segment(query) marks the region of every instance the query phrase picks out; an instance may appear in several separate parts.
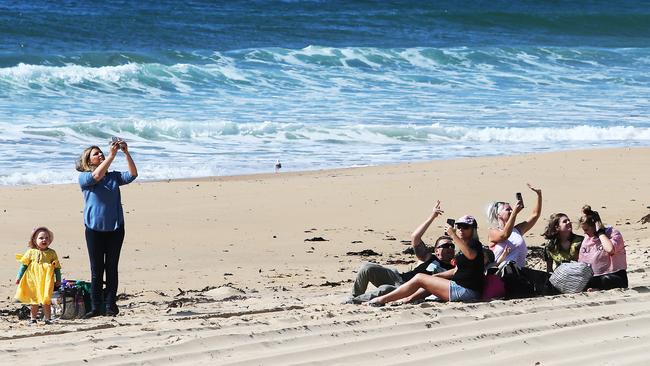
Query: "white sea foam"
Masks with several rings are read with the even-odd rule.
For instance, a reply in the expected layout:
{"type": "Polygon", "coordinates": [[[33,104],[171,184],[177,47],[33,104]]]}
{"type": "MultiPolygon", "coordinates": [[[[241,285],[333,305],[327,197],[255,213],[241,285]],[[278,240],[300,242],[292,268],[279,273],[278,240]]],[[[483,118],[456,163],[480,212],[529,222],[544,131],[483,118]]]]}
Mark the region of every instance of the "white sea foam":
{"type": "MultiPolygon", "coordinates": [[[[287,133],[298,134],[310,140],[321,140],[328,137],[353,142],[375,142],[378,137],[400,141],[413,139],[423,141],[456,140],[462,142],[480,141],[485,142],[494,141],[507,142],[530,141],[543,142],[566,141],[582,141],[591,142],[600,140],[619,141],[650,141],[650,127],[623,125],[604,127],[586,125],[570,126],[557,123],[548,127],[539,127],[532,123],[525,127],[473,127],[454,125],[437,122],[429,125],[399,124],[340,124],[326,125],[303,123],[280,123],[269,121],[258,123],[238,123],[217,120],[213,121],[193,122],[170,119],[140,120],[103,119],[84,123],[68,124],[64,123],[35,127],[31,125],[0,124],[3,133],[0,142],[9,143],[16,143],[23,139],[37,136],[41,139],[56,141],[62,139],[66,140],[89,141],[96,139],[98,134],[109,136],[127,136],[143,143],[156,143],[160,141],[192,142],[201,139],[217,139],[221,141],[230,137],[259,137],[274,139],[282,139],[287,133]]],[[[441,112],[434,118],[442,120],[450,116],[441,112]]],[[[642,115],[635,118],[643,119],[642,115]]]]}
{"type": "Polygon", "coordinates": [[[29,83],[38,83],[45,86],[58,83],[71,84],[77,84],[87,81],[98,81],[112,83],[118,83],[125,78],[135,74],[140,70],[140,66],[135,64],[131,64],[116,66],[107,66],[94,68],[77,65],[59,66],[53,66],[31,65],[21,63],[16,66],[7,68],[0,68],[0,78],[7,80],[13,80],[14,83],[22,85],[29,83]]]}
{"type": "Polygon", "coordinates": [[[77,178],[78,174],[71,169],[67,171],[63,170],[54,171],[50,170],[22,171],[14,172],[8,175],[0,175],[0,185],[7,185],[11,186],[20,185],[32,185],[55,184],[62,184],[75,182],[77,178]]]}

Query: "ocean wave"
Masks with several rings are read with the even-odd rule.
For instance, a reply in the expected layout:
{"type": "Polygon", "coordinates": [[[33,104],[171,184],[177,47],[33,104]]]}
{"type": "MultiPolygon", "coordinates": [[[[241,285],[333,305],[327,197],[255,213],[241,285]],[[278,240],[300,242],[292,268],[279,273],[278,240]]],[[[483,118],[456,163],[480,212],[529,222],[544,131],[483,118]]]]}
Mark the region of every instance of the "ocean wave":
{"type": "MultiPolygon", "coordinates": [[[[569,142],[624,141],[641,141],[646,142],[650,141],[650,127],[617,126],[601,127],[584,125],[569,127],[556,126],[558,127],[508,127],[504,128],[488,127],[471,127],[445,126],[441,124],[435,124],[431,126],[368,126],[358,127],[357,130],[368,131],[378,135],[404,142],[415,141],[427,141],[437,143],[461,143],[465,144],[498,142],[499,143],[519,143],[532,142],[536,143],[569,142]]],[[[361,134],[352,134],[349,136],[364,136],[361,134]]]]}
{"type": "MultiPolygon", "coordinates": [[[[468,125],[461,126],[438,123],[426,125],[369,125],[365,124],[317,126],[298,123],[253,123],[237,125],[227,121],[192,123],[171,120],[143,121],[102,120],[82,125],[65,123],[46,127],[6,125],[1,124],[0,149],[4,152],[0,159],[0,185],[75,183],[74,163],[83,148],[90,145],[107,146],[111,136],[119,136],[127,141],[137,162],[141,180],[153,180],[272,172],[275,160],[280,158],[286,171],[295,171],[372,165],[463,157],[499,155],[593,147],[650,146],[650,127],[646,121],[637,126],[623,125],[602,127],[585,125],[569,126],[559,123],[554,125],[542,124],[532,127],[479,127],[468,125]],[[36,160],[23,158],[32,155],[35,149],[41,152],[36,160]]],[[[117,159],[111,169],[124,170],[126,166],[123,159],[117,159]]]]}
{"type": "Polygon", "coordinates": [[[112,136],[118,136],[144,143],[174,142],[195,144],[199,147],[204,143],[224,142],[229,139],[240,142],[244,139],[277,141],[302,140],[322,142],[333,141],[352,144],[361,143],[395,143],[424,142],[445,143],[502,142],[589,142],[606,140],[611,141],[650,141],[650,127],[645,127],[647,121],[637,126],[627,125],[596,126],[588,125],[570,126],[560,122],[550,126],[546,122],[538,124],[546,127],[539,127],[531,122],[528,127],[469,127],[440,123],[428,125],[400,125],[394,124],[372,125],[363,124],[349,125],[338,124],[330,125],[314,125],[299,123],[280,123],[267,121],[260,123],[236,123],[228,121],[212,121],[194,122],[171,120],[106,120],[69,124],[63,123],[52,126],[35,126],[27,125],[20,127],[13,125],[4,133],[3,140],[6,143],[36,136],[42,139],[78,141],[93,141],[97,139],[108,139],[112,136]]]}
{"type": "Polygon", "coordinates": [[[642,70],[650,70],[650,48],[624,49],[599,49],[585,48],[575,49],[540,47],[454,48],[418,48],[396,49],[362,48],[337,48],[317,46],[309,46],[302,49],[257,49],[212,54],[210,63],[128,63],[120,65],[95,67],[72,64],[56,66],[19,63],[15,66],[0,68],[0,96],[10,97],[20,95],[38,96],[71,95],[91,91],[118,95],[141,94],[156,96],[213,92],[226,93],[276,91],[299,88],[317,90],[334,87],[344,87],[354,83],[388,89],[395,85],[403,86],[436,85],[497,88],[506,83],[521,87],[540,85],[579,85],[604,82],[625,85],[646,85],[650,80],[642,70]]]}
{"type": "MultiPolygon", "coordinates": [[[[192,90],[192,76],[205,81],[192,65],[181,64],[169,66],[165,66],[158,64],[128,64],[116,66],[90,67],[76,65],[60,66],[49,66],[20,64],[14,67],[0,69],[0,86],[4,87],[0,94],[25,93],[35,96],[41,95],[45,96],[64,95],[71,92],[92,91],[124,95],[133,94],[145,94],[158,95],[162,93],[183,93],[192,90]]],[[[219,77],[213,73],[213,77],[219,77]]]]}
{"type": "Polygon", "coordinates": [[[36,185],[55,184],[68,184],[74,182],[77,177],[78,179],[78,174],[69,169],[70,170],[43,170],[35,172],[33,171],[16,171],[6,175],[0,175],[0,186],[36,185]]]}
{"type": "MultiPolygon", "coordinates": [[[[222,170],[214,166],[201,166],[197,164],[190,165],[179,162],[175,162],[171,164],[163,165],[157,162],[149,160],[138,162],[140,180],[148,181],[174,179],[205,177],[222,175],[222,170]]],[[[79,175],[70,165],[67,169],[65,168],[41,170],[17,170],[9,174],[5,175],[0,174],[0,186],[38,185],[53,184],[65,184],[76,183],[79,175]]]]}

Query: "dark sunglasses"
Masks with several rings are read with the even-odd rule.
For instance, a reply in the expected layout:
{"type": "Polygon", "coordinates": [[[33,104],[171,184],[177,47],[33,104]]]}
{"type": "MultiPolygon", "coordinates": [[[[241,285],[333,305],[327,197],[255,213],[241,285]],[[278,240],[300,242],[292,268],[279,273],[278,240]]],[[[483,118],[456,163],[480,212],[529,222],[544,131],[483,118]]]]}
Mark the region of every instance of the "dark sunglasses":
{"type": "Polygon", "coordinates": [[[455,245],[451,243],[445,243],[443,244],[437,245],[436,248],[443,248],[441,249],[454,248],[455,246],[455,245]]]}
{"type": "Polygon", "coordinates": [[[456,223],[456,227],[460,229],[467,229],[472,227],[472,225],[461,223],[456,223]]]}

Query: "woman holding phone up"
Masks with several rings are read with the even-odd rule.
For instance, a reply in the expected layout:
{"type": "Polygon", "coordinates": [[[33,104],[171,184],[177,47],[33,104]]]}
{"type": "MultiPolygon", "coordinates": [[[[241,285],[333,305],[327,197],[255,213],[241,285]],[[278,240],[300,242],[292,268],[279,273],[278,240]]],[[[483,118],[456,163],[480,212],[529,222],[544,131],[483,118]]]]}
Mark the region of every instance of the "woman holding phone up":
{"type": "Polygon", "coordinates": [[[77,163],[76,168],[80,173],[79,182],[84,198],[85,203],[83,212],[85,228],[85,234],[91,269],[91,294],[92,308],[84,317],[89,318],[104,314],[111,316],[117,315],[119,311],[116,302],[118,283],[118,265],[121,249],[125,234],[123,213],[119,186],[131,183],[138,175],[136,166],[129,152],[127,142],[114,138],[109,147],[109,154],[106,158],[98,146],[90,146],[83,151],[77,163]],[[107,171],[120,150],[124,153],[129,170],[124,172],[114,171],[107,171]],[[106,275],[106,289],[105,298],[102,298],[104,271],[106,275]],[[106,308],[101,308],[102,302],[106,308]]]}
{"type": "Polygon", "coordinates": [[[500,261],[506,263],[510,261],[516,262],[517,267],[522,268],[526,265],[527,247],[523,236],[532,228],[540,217],[542,205],[542,191],[527,184],[528,188],[535,192],[537,197],[531,216],[527,219],[516,224],[517,216],[524,208],[523,199],[520,192],[515,195],[517,200],[514,210],[508,202],[503,202],[499,201],[490,203],[487,209],[488,220],[492,226],[488,232],[489,247],[494,253],[496,258],[506,257],[500,261]]]}
{"type": "Polygon", "coordinates": [[[456,247],[460,249],[454,259],[457,266],[447,271],[431,275],[424,273],[420,273],[390,293],[376,298],[367,303],[370,306],[382,306],[387,303],[399,300],[409,302],[423,298],[429,295],[434,295],[441,301],[461,302],[479,300],[481,296],[484,283],[484,261],[482,247],[477,234],[477,223],[473,216],[466,215],[456,220],[448,220],[446,227],[446,233],[453,241],[456,247]]]}

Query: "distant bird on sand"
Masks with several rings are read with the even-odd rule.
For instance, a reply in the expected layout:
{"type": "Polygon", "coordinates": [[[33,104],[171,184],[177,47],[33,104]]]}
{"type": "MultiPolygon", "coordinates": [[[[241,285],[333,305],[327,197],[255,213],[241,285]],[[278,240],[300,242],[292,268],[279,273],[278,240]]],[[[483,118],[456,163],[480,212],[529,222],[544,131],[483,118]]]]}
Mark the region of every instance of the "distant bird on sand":
{"type": "Polygon", "coordinates": [[[275,167],[275,172],[278,173],[282,166],[279,160],[280,159],[276,160],[275,167]]]}

